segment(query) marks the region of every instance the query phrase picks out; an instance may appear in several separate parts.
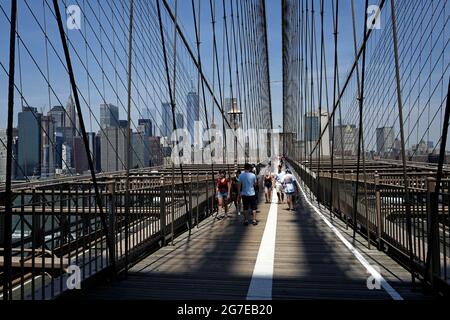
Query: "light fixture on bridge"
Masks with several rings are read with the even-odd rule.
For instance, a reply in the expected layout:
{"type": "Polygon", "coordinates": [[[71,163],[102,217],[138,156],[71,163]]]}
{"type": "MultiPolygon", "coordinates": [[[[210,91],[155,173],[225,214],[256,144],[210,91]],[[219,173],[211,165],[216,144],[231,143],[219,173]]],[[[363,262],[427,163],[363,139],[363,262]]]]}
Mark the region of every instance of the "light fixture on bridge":
{"type": "Polygon", "coordinates": [[[242,111],[238,109],[236,99],[233,99],[230,110],[228,113],[232,125],[234,130],[235,130],[234,141],[234,163],[236,168],[237,166],[238,161],[237,148],[237,139],[236,130],[239,129],[242,118],[243,113],[242,111]]]}

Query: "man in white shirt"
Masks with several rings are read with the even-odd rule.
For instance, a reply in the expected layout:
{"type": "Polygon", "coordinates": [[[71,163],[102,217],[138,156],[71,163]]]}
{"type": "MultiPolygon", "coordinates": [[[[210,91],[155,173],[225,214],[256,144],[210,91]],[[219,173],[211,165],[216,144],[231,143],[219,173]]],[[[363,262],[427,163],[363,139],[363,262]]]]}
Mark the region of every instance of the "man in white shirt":
{"type": "Polygon", "coordinates": [[[275,176],[275,182],[278,200],[278,203],[283,203],[284,201],[284,193],[283,184],[282,184],[285,173],[286,172],[282,171],[282,167],[280,164],[278,167],[278,172],[275,176]]]}

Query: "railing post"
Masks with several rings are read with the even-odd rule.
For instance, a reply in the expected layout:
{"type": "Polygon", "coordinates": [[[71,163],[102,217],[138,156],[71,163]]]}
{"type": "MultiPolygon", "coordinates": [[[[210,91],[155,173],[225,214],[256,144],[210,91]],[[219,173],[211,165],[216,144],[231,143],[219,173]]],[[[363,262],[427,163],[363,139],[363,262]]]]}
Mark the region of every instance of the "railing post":
{"type": "MultiPolygon", "coordinates": [[[[5,242],[4,244],[5,236],[4,231],[6,231],[5,226],[5,215],[3,211],[1,215],[0,213],[0,247],[5,248],[5,242]]],[[[0,195],[0,199],[5,199],[6,194],[5,192],[1,192],[0,195]]],[[[4,206],[5,205],[3,201],[4,200],[0,200],[0,205],[4,206]]]]}
{"type": "Polygon", "coordinates": [[[191,232],[192,224],[192,186],[192,175],[190,171],[188,175],[189,193],[189,198],[187,218],[188,218],[188,224],[189,232],[191,232]]]}
{"type": "Polygon", "coordinates": [[[382,250],[382,241],[383,223],[381,213],[381,196],[379,183],[380,183],[379,179],[379,175],[377,173],[374,175],[375,193],[375,207],[376,211],[377,231],[377,236],[378,250],[382,250]]]}
{"type": "Polygon", "coordinates": [[[331,195],[331,174],[329,170],[328,170],[325,177],[323,177],[327,179],[324,179],[325,183],[323,183],[323,190],[325,205],[329,205],[328,206],[330,209],[330,217],[332,217],[333,209],[333,207],[331,201],[333,197],[329,195],[331,195]]]}
{"type": "Polygon", "coordinates": [[[116,194],[115,181],[113,180],[108,183],[107,189],[109,201],[108,210],[108,231],[111,242],[112,250],[110,250],[110,256],[111,254],[110,261],[116,262],[116,225],[116,194]]]}
{"type": "MultiPolygon", "coordinates": [[[[434,201],[438,201],[439,195],[434,194],[436,186],[436,178],[432,177],[428,177],[427,180],[427,239],[427,246],[432,250],[429,250],[431,256],[426,258],[430,261],[429,275],[432,286],[434,287],[435,283],[434,279],[439,275],[440,271],[440,261],[439,238],[439,234],[438,223],[437,219],[432,219],[432,215],[434,214],[438,215],[438,213],[433,213],[433,197],[435,197],[434,201]]],[[[438,204],[435,208],[439,208],[438,204]]]]}
{"type": "Polygon", "coordinates": [[[210,203],[209,198],[209,178],[208,173],[205,174],[206,188],[206,199],[208,214],[209,216],[213,211],[213,202],[210,203]]]}
{"type": "Polygon", "coordinates": [[[351,201],[352,205],[352,213],[351,219],[354,229],[354,234],[358,229],[358,202],[353,200],[358,198],[356,191],[357,191],[357,185],[359,181],[357,181],[357,175],[352,169],[351,174],[351,181],[352,197],[350,201],[351,201]]]}
{"type": "Polygon", "coordinates": [[[199,226],[199,168],[197,165],[196,182],[196,223],[197,229],[199,226]]]}
{"type": "Polygon", "coordinates": [[[160,182],[160,192],[159,196],[160,210],[160,227],[161,239],[162,243],[161,246],[165,246],[166,244],[166,211],[165,198],[166,194],[165,189],[164,175],[161,175],[160,182]]]}

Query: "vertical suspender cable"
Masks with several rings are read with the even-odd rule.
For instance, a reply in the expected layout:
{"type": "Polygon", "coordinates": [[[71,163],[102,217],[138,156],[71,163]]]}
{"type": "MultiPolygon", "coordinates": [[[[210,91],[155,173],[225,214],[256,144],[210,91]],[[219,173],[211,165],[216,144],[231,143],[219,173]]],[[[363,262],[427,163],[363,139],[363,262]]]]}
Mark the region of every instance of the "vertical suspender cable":
{"type": "Polygon", "coordinates": [[[5,202],[4,236],[3,242],[4,250],[4,265],[3,288],[3,299],[8,300],[12,299],[12,289],[11,285],[12,279],[12,236],[11,232],[12,228],[12,192],[11,188],[12,178],[12,152],[13,126],[14,104],[14,87],[15,65],[15,45],[16,29],[17,7],[17,0],[12,0],[11,5],[10,43],[9,52],[9,68],[8,91],[8,109],[7,132],[7,153],[6,174],[5,191],[6,189],[5,202]]]}
{"type": "MultiPolygon", "coordinates": [[[[315,36],[314,31],[315,27],[314,6],[314,0],[311,0],[311,20],[310,51],[310,118],[309,135],[309,139],[313,140],[312,121],[313,117],[314,105],[314,38],[315,36]]],[[[313,153],[315,152],[315,149],[310,151],[309,158],[310,169],[313,169],[312,166],[313,153]]],[[[317,142],[317,145],[321,146],[320,145],[322,137],[320,137],[317,142]]],[[[313,194],[313,188],[310,188],[310,189],[313,194]]],[[[313,181],[312,176],[311,177],[311,181],[313,181]]]]}
{"type": "MultiPolygon", "coordinates": [[[[167,81],[169,93],[172,109],[172,120],[173,130],[176,131],[177,129],[175,115],[175,98],[173,94],[171,81],[170,80],[169,69],[166,48],[165,39],[162,22],[160,3],[160,0],[156,0],[157,6],[159,26],[163,52],[167,81]]],[[[189,232],[191,229],[191,223],[190,214],[187,201],[187,197],[185,185],[183,167],[180,161],[180,168],[183,190],[186,214],[188,215],[188,222],[189,232]]],[[[177,29],[177,21],[175,16],[174,25],[175,33],[177,29]]],[[[176,48],[174,48],[174,57],[176,54],[176,48]]],[[[172,242],[173,240],[173,232],[172,234],[172,242]]],[[[176,36],[174,40],[175,42],[177,37],[176,36]]],[[[178,143],[178,136],[177,138],[177,145],[178,143]]],[[[172,198],[172,203],[174,200],[172,198]]]]}
{"type": "Polygon", "coordinates": [[[71,88],[74,96],[80,128],[82,135],[91,176],[94,187],[97,206],[98,206],[101,219],[102,226],[105,232],[105,237],[109,252],[110,263],[114,273],[116,271],[115,256],[115,251],[114,246],[107,231],[107,227],[106,220],[103,209],[103,203],[100,194],[95,173],[95,169],[93,163],[91,155],[82,113],[74,74],[68,46],[66,41],[58,0],[53,0],[53,4],[58,25],[59,32],[64,51],[66,61],[71,84],[71,88]]]}
{"type": "MultiPolygon", "coordinates": [[[[336,0],[335,16],[334,23],[334,33],[333,31],[334,39],[334,66],[333,89],[333,107],[336,102],[336,98],[338,75],[337,71],[338,61],[338,56],[337,52],[338,48],[338,34],[339,0],[336,0]]],[[[334,211],[333,204],[334,193],[333,195],[334,187],[334,158],[335,136],[335,117],[333,114],[332,119],[332,137],[331,142],[332,140],[331,157],[331,175],[330,180],[331,188],[330,197],[331,195],[330,202],[330,209],[332,213],[334,211]]],[[[342,125],[340,128],[341,152],[341,156],[343,160],[344,157],[344,152],[342,135],[342,125]]],[[[339,202],[339,184],[338,186],[338,204],[339,202]]],[[[329,216],[332,217],[332,215],[329,216]]]]}
{"type": "MultiPolygon", "coordinates": [[[[353,204],[353,222],[354,226],[353,233],[353,237],[355,237],[356,230],[357,226],[357,215],[359,183],[360,170],[361,156],[363,159],[364,181],[366,181],[365,170],[365,156],[363,134],[363,108],[364,98],[365,72],[366,46],[363,51],[362,64],[362,77],[361,82],[359,76],[359,67],[356,68],[357,86],[357,100],[359,104],[359,126],[358,143],[357,166],[357,172],[354,201],[353,204]]],[[[352,0],[353,41],[354,43],[355,59],[357,55],[356,42],[356,30],[355,25],[354,6],[352,0]]],[[[368,1],[366,0],[365,10],[364,29],[364,38],[367,32],[367,23],[366,23],[368,15],[367,11],[368,9],[368,1]]]]}
{"type": "Polygon", "coordinates": [[[225,151],[227,141],[225,131],[225,125],[226,119],[224,111],[224,93],[222,89],[222,86],[220,74],[219,61],[217,46],[216,30],[215,5],[213,7],[213,1],[211,0],[209,1],[210,7],[210,12],[212,20],[213,36],[213,48],[216,65],[218,82],[219,90],[220,107],[222,115],[222,126],[223,142],[223,146],[222,150],[223,154],[223,160],[225,163],[225,156],[226,158],[225,151]]]}
{"type": "MultiPolygon", "coordinates": [[[[233,89],[232,68],[232,61],[230,52],[229,41],[228,31],[227,16],[227,12],[225,2],[225,0],[222,1],[222,2],[224,17],[223,15],[224,23],[224,40],[226,43],[227,58],[228,64],[229,81],[230,91],[231,103],[230,101],[232,111],[233,109],[234,94],[233,89]]],[[[227,167],[229,173],[230,171],[228,155],[228,150],[227,153],[227,167]]],[[[223,72],[224,80],[225,78],[225,72],[223,72]]],[[[237,135],[236,134],[235,129],[234,131],[233,129],[234,135],[237,135]]],[[[233,127],[234,130],[234,123],[232,123],[233,127]]],[[[225,86],[225,79],[223,85],[225,86]]],[[[234,136],[233,138],[235,139],[236,137],[234,136]]],[[[225,51],[225,46],[224,49],[225,51]]]]}
{"type": "MultiPolygon", "coordinates": [[[[288,0],[282,0],[282,44],[283,52],[282,61],[283,59],[282,66],[283,77],[282,90],[283,97],[282,106],[282,122],[283,126],[282,128],[283,132],[287,131],[286,123],[287,119],[286,115],[287,107],[286,95],[287,87],[286,89],[287,79],[287,53],[288,51],[286,46],[287,44],[287,29],[286,31],[287,25],[287,21],[283,18],[286,17],[288,13],[287,14],[288,4],[288,0]]],[[[284,140],[284,135],[283,138],[283,149],[282,153],[285,154],[286,152],[284,140]]]]}
{"type": "Polygon", "coordinates": [[[409,180],[407,175],[407,171],[405,143],[405,137],[403,125],[403,110],[401,90],[400,77],[399,63],[398,52],[397,33],[397,29],[395,11],[394,0],[391,0],[391,13],[393,37],[394,47],[395,69],[396,81],[397,97],[397,101],[399,113],[399,120],[401,140],[401,149],[403,168],[403,174],[405,193],[405,202],[407,230],[408,243],[409,251],[409,259],[412,281],[413,287],[415,287],[415,268],[414,264],[412,247],[411,220],[411,207],[409,189],[409,180]]]}
{"type": "Polygon", "coordinates": [[[426,270],[425,275],[426,277],[430,275],[430,281],[433,286],[434,284],[434,274],[430,274],[431,264],[434,254],[439,256],[440,252],[436,252],[433,250],[435,247],[439,248],[439,246],[436,246],[434,242],[439,240],[439,235],[437,221],[438,223],[439,195],[440,190],[443,172],[443,167],[446,155],[446,148],[450,115],[450,103],[449,99],[450,93],[450,79],[448,85],[446,106],[444,115],[444,119],[442,131],[440,151],[438,163],[438,167],[436,177],[436,183],[434,193],[432,194],[431,209],[431,214],[429,223],[430,225],[430,238],[429,243],[427,248],[426,263],[426,270]]]}
{"type": "Polygon", "coordinates": [[[268,40],[267,21],[266,0],[262,0],[263,20],[264,39],[265,43],[265,51],[267,62],[266,60],[267,68],[266,74],[267,80],[268,97],[269,115],[269,121],[270,129],[273,129],[273,118],[272,103],[272,99],[270,83],[270,62],[269,53],[268,40]]]}
{"type": "MultiPolygon", "coordinates": [[[[200,26],[200,0],[199,0],[198,11],[199,9],[198,27],[197,24],[197,17],[196,13],[194,0],[191,0],[191,2],[193,13],[194,24],[196,39],[197,50],[198,60],[198,91],[200,91],[200,82],[202,89],[202,96],[205,115],[206,121],[207,132],[208,132],[209,143],[211,143],[211,137],[210,132],[209,119],[207,109],[206,98],[205,94],[204,81],[202,81],[200,76],[202,71],[202,64],[200,47],[201,41],[200,26]]],[[[215,179],[214,166],[214,162],[211,158],[211,166],[212,182],[214,185],[215,179]]],[[[213,76],[213,82],[214,80],[214,74],[213,76]]],[[[198,102],[200,105],[200,100],[198,102]]],[[[214,69],[214,62],[213,67],[214,69]]],[[[213,89],[214,91],[214,84],[213,89]]],[[[214,111],[214,104],[213,109],[214,111]]],[[[213,120],[214,122],[214,117],[213,120]]]]}
{"type": "MultiPolygon", "coordinates": [[[[365,199],[366,221],[366,226],[368,238],[368,245],[370,249],[370,241],[368,220],[367,201],[367,190],[365,164],[365,154],[363,130],[363,116],[364,98],[365,78],[366,50],[367,47],[365,47],[362,54],[362,69],[361,82],[358,86],[359,116],[359,129],[358,148],[357,171],[356,186],[355,191],[353,211],[353,222],[354,226],[353,233],[353,237],[354,239],[357,226],[357,217],[358,195],[359,184],[360,166],[360,161],[362,156],[363,162],[363,168],[365,199]]],[[[365,7],[364,32],[364,38],[367,32],[368,6],[368,0],[366,0],[365,7]]],[[[359,75],[358,68],[356,68],[356,72],[359,83],[359,75]]],[[[356,54],[356,38],[354,38],[355,48],[355,56],[356,54]]]]}
{"type": "Polygon", "coordinates": [[[131,123],[131,106],[132,66],[132,62],[133,22],[133,0],[130,0],[130,8],[129,33],[128,64],[128,86],[127,109],[127,143],[126,166],[126,182],[125,205],[125,272],[129,271],[128,270],[128,264],[129,242],[128,235],[130,209],[130,176],[131,156],[131,144],[132,140],[131,123]]]}
{"type": "MultiPolygon", "coordinates": [[[[320,5],[321,29],[321,33],[320,66],[320,74],[319,91],[319,95],[318,99],[319,109],[318,122],[319,132],[321,132],[322,112],[322,101],[323,79],[323,66],[324,44],[324,32],[323,21],[324,17],[323,8],[323,0],[321,0],[320,5]]],[[[318,169],[317,172],[317,188],[318,192],[317,193],[319,201],[322,191],[321,193],[320,182],[321,160],[323,156],[323,151],[322,144],[327,143],[327,142],[322,141],[319,145],[318,169]]],[[[331,211],[330,216],[331,218],[331,211]]]]}
{"type": "MultiPolygon", "coordinates": [[[[176,28],[178,17],[178,2],[179,1],[175,0],[175,13],[173,46],[173,97],[171,100],[172,104],[172,109],[171,107],[172,112],[173,130],[176,130],[176,91],[177,61],[177,37],[176,28]]],[[[175,165],[172,160],[172,178],[171,183],[172,181],[171,195],[172,199],[171,200],[171,233],[172,235],[171,240],[171,244],[174,245],[174,238],[175,208],[175,165]]],[[[177,135],[177,141],[178,139],[178,133],[177,135]]],[[[170,82],[169,76],[168,81],[170,82]]]]}
{"type": "MultiPolygon", "coordinates": [[[[374,30],[370,29],[364,38],[363,42],[359,48],[357,56],[350,69],[343,86],[340,91],[339,96],[336,102],[336,105],[333,106],[332,116],[334,116],[335,112],[339,109],[337,107],[341,102],[341,100],[353,75],[353,73],[356,69],[359,58],[366,46],[367,41],[370,37],[371,33],[374,30]]],[[[320,134],[319,140],[322,138],[326,131],[329,125],[329,123],[327,123],[320,134]]],[[[386,1],[387,0],[381,0],[379,6],[379,10],[382,10],[386,1]]],[[[317,147],[319,142],[319,141],[317,141],[313,149],[314,152],[317,147]]]]}

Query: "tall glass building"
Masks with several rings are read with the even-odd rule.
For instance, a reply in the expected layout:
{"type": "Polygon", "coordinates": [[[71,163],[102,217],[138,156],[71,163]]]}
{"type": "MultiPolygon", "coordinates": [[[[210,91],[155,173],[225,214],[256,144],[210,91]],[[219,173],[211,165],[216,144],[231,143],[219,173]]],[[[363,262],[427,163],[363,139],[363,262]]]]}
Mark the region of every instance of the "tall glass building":
{"type": "Polygon", "coordinates": [[[199,100],[198,96],[196,92],[189,92],[187,96],[186,111],[187,117],[187,128],[191,137],[192,141],[194,141],[194,139],[195,121],[199,121],[199,100]]]}
{"type": "Polygon", "coordinates": [[[172,109],[170,103],[163,103],[162,106],[162,112],[161,135],[165,137],[170,137],[173,130],[173,124],[172,109]]]}
{"type": "Polygon", "coordinates": [[[111,128],[115,128],[119,126],[119,110],[117,106],[110,104],[101,104],[100,107],[100,125],[101,129],[111,128]]]}
{"type": "Polygon", "coordinates": [[[18,164],[23,169],[18,171],[18,179],[25,179],[25,176],[30,177],[39,177],[41,172],[42,155],[41,151],[42,145],[41,136],[41,128],[40,130],[42,114],[38,113],[36,108],[30,107],[23,107],[23,111],[18,114],[18,132],[19,136],[18,155],[18,164]]]}

